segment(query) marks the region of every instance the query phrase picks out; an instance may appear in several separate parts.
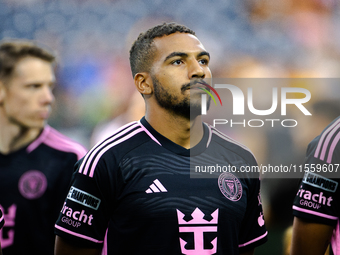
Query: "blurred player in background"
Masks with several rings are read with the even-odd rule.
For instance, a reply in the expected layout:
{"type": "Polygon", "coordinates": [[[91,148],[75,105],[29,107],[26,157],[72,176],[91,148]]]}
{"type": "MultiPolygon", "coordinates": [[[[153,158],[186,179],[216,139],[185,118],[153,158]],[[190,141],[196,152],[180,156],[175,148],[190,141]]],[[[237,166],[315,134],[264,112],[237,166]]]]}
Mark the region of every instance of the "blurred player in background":
{"type": "Polygon", "coordinates": [[[78,168],[74,175],[71,188],[56,224],[56,254],[88,255],[93,254],[100,254],[103,248],[104,254],[154,255],[197,254],[238,254],[249,255],[254,253],[254,249],[266,241],[267,232],[264,223],[260,193],[260,185],[259,176],[241,176],[228,173],[220,173],[213,178],[191,178],[190,163],[211,165],[218,163],[228,165],[257,165],[256,160],[251,152],[214,128],[202,122],[200,114],[201,108],[201,88],[208,84],[203,79],[212,77],[209,66],[210,56],[193,31],[186,27],[175,23],[164,23],[141,33],[130,50],[130,62],[135,84],[145,101],[146,109],[145,117],[140,120],[123,126],[112,135],[98,144],[77,164],[78,168]]]}
{"type": "MultiPolygon", "coordinates": [[[[291,255],[323,255],[330,243],[331,245],[331,251],[336,255],[340,254],[340,233],[339,229],[340,207],[340,190],[338,178],[329,178],[326,172],[320,172],[313,171],[305,173],[294,201],[293,208],[294,219],[293,226],[291,255]]],[[[340,116],[324,129],[322,133],[317,137],[308,145],[307,156],[305,163],[307,167],[312,170],[312,166],[317,169],[321,166],[333,172],[340,171],[336,168],[340,165],[340,116]]]]}
{"type": "Polygon", "coordinates": [[[73,141],[46,124],[51,111],[51,106],[54,100],[53,89],[55,82],[54,67],[55,55],[49,51],[33,42],[24,40],[7,40],[0,42],[0,194],[0,206],[6,217],[6,222],[0,236],[3,251],[5,255],[32,254],[53,254],[54,244],[54,238],[53,227],[64,198],[67,193],[75,162],[81,158],[86,152],[84,147],[73,141]]]}

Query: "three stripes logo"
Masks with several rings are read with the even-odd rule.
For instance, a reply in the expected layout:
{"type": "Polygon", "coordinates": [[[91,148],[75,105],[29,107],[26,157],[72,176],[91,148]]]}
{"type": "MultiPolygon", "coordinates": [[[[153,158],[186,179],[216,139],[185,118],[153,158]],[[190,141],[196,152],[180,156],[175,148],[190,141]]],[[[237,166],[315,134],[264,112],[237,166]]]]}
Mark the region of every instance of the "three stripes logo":
{"type": "Polygon", "coordinates": [[[145,192],[148,193],[152,193],[167,192],[167,190],[158,179],[155,179],[153,182],[145,192]]]}
{"type": "MultiPolygon", "coordinates": [[[[211,86],[205,83],[201,82],[199,83],[207,88],[203,88],[199,87],[199,89],[203,90],[205,92],[211,97],[215,104],[216,106],[217,104],[217,103],[213,95],[208,89],[209,89],[214,92],[218,99],[222,107],[222,102],[220,97],[216,90],[211,86]]],[[[206,94],[202,94],[201,101],[201,113],[202,115],[206,115],[207,113],[207,98],[206,94]]]]}

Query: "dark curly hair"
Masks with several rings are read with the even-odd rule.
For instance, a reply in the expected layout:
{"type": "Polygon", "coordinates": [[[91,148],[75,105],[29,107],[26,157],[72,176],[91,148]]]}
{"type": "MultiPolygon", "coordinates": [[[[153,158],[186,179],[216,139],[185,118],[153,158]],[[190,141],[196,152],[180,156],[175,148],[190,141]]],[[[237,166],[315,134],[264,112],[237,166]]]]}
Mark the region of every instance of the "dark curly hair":
{"type": "Polygon", "coordinates": [[[172,34],[177,32],[182,33],[188,33],[194,35],[196,35],[194,31],[183,25],[178,24],[173,22],[169,23],[164,23],[151,28],[145,32],[140,33],[137,39],[133,44],[130,50],[130,65],[133,77],[140,72],[149,72],[151,67],[152,62],[154,58],[155,50],[153,43],[154,39],[157,38],[172,34]]]}

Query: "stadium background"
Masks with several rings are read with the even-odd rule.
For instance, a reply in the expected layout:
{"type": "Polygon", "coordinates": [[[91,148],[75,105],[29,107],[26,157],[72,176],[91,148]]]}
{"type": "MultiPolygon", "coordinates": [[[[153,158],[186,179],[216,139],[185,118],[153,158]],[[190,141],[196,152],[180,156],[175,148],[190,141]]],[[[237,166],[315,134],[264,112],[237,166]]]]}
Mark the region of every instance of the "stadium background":
{"type": "MultiPolygon", "coordinates": [[[[302,1],[286,0],[242,0],[234,1],[228,0],[202,1],[184,0],[163,1],[159,0],[125,1],[101,0],[0,0],[0,39],[9,38],[24,38],[37,40],[48,45],[59,54],[59,64],[57,70],[58,85],[55,89],[56,101],[49,124],[90,148],[108,123],[112,120],[111,129],[140,115],[135,109],[142,109],[140,96],[135,96],[133,82],[128,61],[128,49],[140,31],[164,21],[174,21],[185,24],[194,30],[212,56],[211,67],[214,77],[254,78],[336,78],[340,75],[340,4],[335,0],[306,0],[302,1]]],[[[265,129],[259,129],[254,133],[240,130],[229,134],[251,148],[260,163],[279,164],[292,157],[298,162],[303,161],[305,149],[309,141],[321,131],[335,116],[340,115],[339,105],[340,93],[334,86],[330,88],[321,85],[312,92],[313,117],[307,121],[302,121],[300,131],[292,133],[269,132],[265,129]],[[277,148],[270,148],[273,136],[277,144],[286,143],[291,151],[283,151],[277,148]]],[[[262,194],[266,220],[270,232],[269,242],[257,250],[255,254],[283,254],[283,232],[291,223],[291,210],[286,206],[291,203],[292,193],[284,191],[287,184],[282,180],[264,180],[262,194]]]]}

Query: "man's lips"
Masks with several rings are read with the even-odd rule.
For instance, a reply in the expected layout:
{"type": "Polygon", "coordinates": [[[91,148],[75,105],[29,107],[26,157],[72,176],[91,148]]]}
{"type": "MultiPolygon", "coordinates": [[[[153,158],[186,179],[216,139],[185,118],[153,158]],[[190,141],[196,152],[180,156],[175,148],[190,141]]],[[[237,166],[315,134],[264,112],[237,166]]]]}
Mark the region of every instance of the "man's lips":
{"type": "Polygon", "coordinates": [[[204,91],[212,96],[210,93],[211,90],[217,96],[219,101],[222,107],[222,102],[220,97],[216,90],[211,86],[204,81],[202,80],[195,80],[194,82],[190,83],[185,86],[183,86],[182,91],[184,91],[186,89],[193,89],[197,88],[203,91],[204,91]]]}
{"type": "Polygon", "coordinates": [[[48,110],[44,110],[46,111],[40,111],[38,112],[38,116],[43,119],[47,119],[50,115],[50,111],[48,110]]]}
{"type": "Polygon", "coordinates": [[[207,89],[209,92],[210,88],[209,90],[209,85],[205,82],[201,80],[196,80],[194,81],[189,83],[182,87],[182,91],[192,89],[198,88],[201,89],[207,89]]]}

